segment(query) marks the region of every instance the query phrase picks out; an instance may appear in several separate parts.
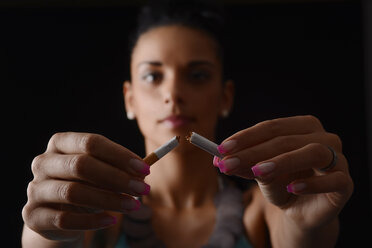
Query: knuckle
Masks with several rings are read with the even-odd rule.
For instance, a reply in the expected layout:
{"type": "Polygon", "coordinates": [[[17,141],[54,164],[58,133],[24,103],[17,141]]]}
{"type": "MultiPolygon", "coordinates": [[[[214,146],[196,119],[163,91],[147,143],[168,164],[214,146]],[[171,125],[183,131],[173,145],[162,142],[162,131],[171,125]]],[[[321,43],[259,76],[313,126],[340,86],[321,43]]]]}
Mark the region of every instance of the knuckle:
{"type": "Polygon", "coordinates": [[[60,136],[64,133],[60,132],[56,132],[58,133],[55,133],[51,136],[50,141],[54,141],[59,138],[60,138],[60,136]]]}
{"type": "Polygon", "coordinates": [[[58,196],[63,202],[72,203],[74,202],[78,185],[78,184],[73,182],[69,182],[59,185],[57,188],[57,192],[56,192],[58,196]]]}
{"type": "Polygon", "coordinates": [[[350,170],[348,161],[344,154],[342,153],[337,154],[338,156],[338,164],[341,170],[346,171],[344,172],[348,174],[350,173],[349,170],[350,170]]]}
{"type": "Polygon", "coordinates": [[[34,175],[40,173],[38,172],[42,171],[43,163],[45,155],[43,154],[39,154],[41,155],[36,156],[33,160],[31,164],[31,168],[32,172],[34,175]]]}
{"type": "Polygon", "coordinates": [[[30,204],[26,203],[27,204],[23,207],[22,212],[22,217],[24,221],[28,226],[30,222],[31,224],[31,211],[32,211],[30,207],[30,204]]]}
{"type": "Polygon", "coordinates": [[[293,163],[294,159],[294,157],[292,153],[290,152],[286,153],[285,153],[281,155],[280,154],[280,159],[283,161],[285,161],[285,165],[286,164],[290,166],[295,165],[295,163],[293,163]]]}
{"type": "Polygon", "coordinates": [[[27,204],[23,207],[22,212],[22,218],[24,222],[30,229],[34,230],[38,229],[38,217],[37,219],[34,213],[35,209],[35,208],[30,205],[32,204],[27,204]]]}
{"type": "Polygon", "coordinates": [[[267,120],[263,122],[262,121],[262,125],[267,131],[272,136],[276,136],[281,133],[281,123],[280,119],[273,119],[271,120],[267,120]]]}
{"type": "Polygon", "coordinates": [[[350,198],[354,191],[354,183],[350,175],[348,175],[347,178],[347,184],[348,192],[347,190],[348,194],[349,199],[350,198]]]}
{"type": "Polygon", "coordinates": [[[85,169],[87,164],[88,156],[86,155],[74,155],[68,160],[66,164],[67,168],[73,176],[77,177],[78,178],[82,178],[85,172],[85,169]]]}
{"type": "Polygon", "coordinates": [[[338,174],[338,186],[341,191],[345,192],[346,196],[349,198],[352,194],[354,190],[354,183],[350,175],[342,171],[336,171],[335,174],[338,174]]]}
{"type": "Polygon", "coordinates": [[[52,221],[53,225],[59,229],[68,229],[68,214],[65,212],[61,212],[63,211],[56,213],[52,219],[52,221]]]}
{"type": "Polygon", "coordinates": [[[311,143],[307,145],[307,147],[310,151],[312,155],[315,162],[320,162],[324,160],[324,157],[328,157],[330,156],[330,152],[328,148],[324,145],[319,143],[311,143]]]}
{"type": "Polygon", "coordinates": [[[332,133],[328,133],[329,138],[333,147],[337,150],[342,151],[342,141],[340,137],[336,134],[332,133]]]}
{"type": "Polygon", "coordinates": [[[101,135],[97,134],[85,134],[81,137],[79,146],[80,145],[82,150],[86,153],[90,154],[94,153],[97,149],[97,144],[101,141],[103,137],[101,135]]]}
{"type": "Polygon", "coordinates": [[[348,162],[345,156],[341,153],[342,154],[338,154],[340,163],[338,164],[342,165],[340,167],[341,170],[339,171],[342,172],[345,176],[346,177],[344,181],[347,186],[346,187],[347,190],[346,191],[349,197],[351,196],[354,190],[354,182],[349,172],[349,169],[348,162]]]}
{"type": "Polygon", "coordinates": [[[36,183],[32,181],[28,184],[27,189],[27,195],[29,202],[32,199],[34,199],[36,190],[35,184],[36,183]]]}
{"type": "Polygon", "coordinates": [[[307,121],[307,122],[311,123],[315,126],[320,128],[324,128],[323,127],[320,120],[315,116],[313,115],[305,115],[304,117],[307,121]]]}
{"type": "Polygon", "coordinates": [[[289,152],[290,153],[285,153],[280,156],[280,160],[282,164],[285,164],[285,168],[282,169],[289,171],[288,172],[288,173],[292,173],[298,171],[298,168],[296,168],[300,165],[297,163],[296,162],[295,155],[294,157],[293,153],[289,152]]]}
{"type": "Polygon", "coordinates": [[[295,149],[297,146],[297,142],[296,137],[295,137],[291,135],[286,135],[288,136],[280,136],[276,138],[276,146],[279,147],[283,148],[287,151],[295,149]]]}
{"type": "Polygon", "coordinates": [[[320,122],[318,118],[315,116],[310,114],[308,115],[302,116],[305,118],[310,122],[319,123],[320,122]]]}
{"type": "Polygon", "coordinates": [[[340,183],[343,189],[344,187],[345,189],[350,187],[353,183],[350,176],[346,175],[344,172],[340,171],[337,172],[342,175],[340,182],[340,183]]]}
{"type": "Polygon", "coordinates": [[[58,133],[54,133],[49,140],[48,144],[48,148],[53,147],[54,147],[57,140],[61,138],[62,134],[61,132],[56,132],[58,133]]]}

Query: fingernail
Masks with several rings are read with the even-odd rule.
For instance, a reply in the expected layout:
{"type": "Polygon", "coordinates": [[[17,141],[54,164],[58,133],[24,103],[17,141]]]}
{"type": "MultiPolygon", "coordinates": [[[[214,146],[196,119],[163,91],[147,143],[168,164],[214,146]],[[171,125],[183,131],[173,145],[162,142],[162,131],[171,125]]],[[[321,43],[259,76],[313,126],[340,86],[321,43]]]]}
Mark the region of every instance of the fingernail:
{"type": "Polygon", "coordinates": [[[287,185],[287,191],[290,193],[297,193],[302,191],[306,188],[306,184],[304,183],[295,183],[287,185]]]}
{"type": "Polygon", "coordinates": [[[237,141],[235,140],[229,140],[227,141],[222,143],[221,145],[217,146],[217,148],[220,154],[225,154],[233,150],[237,144],[237,141]]]}
{"type": "Polygon", "coordinates": [[[150,174],[150,166],[148,165],[144,162],[138,159],[131,158],[129,162],[130,165],[135,171],[144,175],[146,175],[150,174]]]}
{"type": "Polygon", "coordinates": [[[234,158],[229,158],[225,160],[220,160],[222,161],[218,162],[218,166],[221,172],[224,173],[228,172],[236,168],[240,163],[240,159],[236,157],[232,157],[234,158]]]}
{"type": "Polygon", "coordinates": [[[140,206],[140,204],[141,204],[139,200],[128,198],[130,199],[124,199],[122,202],[122,208],[125,210],[138,210],[140,206]]]}
{"type": "Polygon", "coordinates": [[[130,189],[134,192],[142,195],[146,195],[149,194],[150,190],[150,186],[147,184],[143,182],[135,180],[130,180],[128,185],[130,189]]]}
{"type": "Polygon", "coordinates": [[[100,220],[100,222],[103,226],[107,226],[116,224],[117,222],[117,218],[114,216],[107,216],[100,220]]]}
{"type": "Polygon", "coordinates": [[[219,157],[215,156],[214,155],[213,161],[213,165],[216,167],[218,167],[218,163],[219,163],[221,159],[219,157]]]}
{"type": "Polygon", "coordinates": [[[264,163],[258,164],[252,167],[251,169],[255,177],[259,177],[267,174],[271,172],[275,169],[275,163],[271,162],[266,162],[264,163]]]}

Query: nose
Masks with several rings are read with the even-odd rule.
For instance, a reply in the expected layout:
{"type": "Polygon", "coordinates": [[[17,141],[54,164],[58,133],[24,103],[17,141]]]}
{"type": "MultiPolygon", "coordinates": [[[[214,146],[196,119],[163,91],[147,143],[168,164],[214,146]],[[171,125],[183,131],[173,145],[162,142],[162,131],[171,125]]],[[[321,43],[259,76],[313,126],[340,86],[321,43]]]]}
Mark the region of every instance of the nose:
{"type": "Polygon", "coordinates": [[[176,73],[175,74],[168,78],[168,79],[165,83],[164,81],[163,99],[164,103],[168,105],[169,104],[177,104],[175,105],[183,104],[185,101],[185,96],[186,90],[184,86],[184,82],[182,80],[181,75],[180,75],[176,73]]]}

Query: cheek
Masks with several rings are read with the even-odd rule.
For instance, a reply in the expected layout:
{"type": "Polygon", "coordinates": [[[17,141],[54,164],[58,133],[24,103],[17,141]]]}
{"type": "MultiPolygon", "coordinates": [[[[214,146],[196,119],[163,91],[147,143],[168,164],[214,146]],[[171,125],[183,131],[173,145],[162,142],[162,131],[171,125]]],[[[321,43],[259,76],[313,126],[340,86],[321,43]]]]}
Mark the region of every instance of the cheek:
{"type": "Polygon", "coordinates": [[[203,92],[205,93],[203,94],[201,94],[200,98],[205,109],[209,109],[211,113],[212,112],[215,112],[217,108],[219,108],[221,104],[221,96],[222,98],[221,90],[218,88],[212,88],[203,92]]]}
{"type": "Polygon", "coordinates": [[[142,86],[139,82],[133,89],[133,101],[136,113],[139,117],[148,118],[154,115],[154,110],[159,110],[160,106],[160,102],[161,96],[159,95],[159,91],[155,90],[152,89],[152,90],[142,86]]]}
{"type": "Polygon", "coordinates": [[[208,90],[210,91],[205,91],[204,94],[198,94],[198,100],[192,105],[194,105],[194,109],[205,119],[207,119],[211,121],[215,121],[218,118],[221,106],[221,95],[220,91],[216,90],[208,90]]]}
{"type": "Polygon", "coordinates": [[[150,128],[151,128],[153,122],[157,120],[156,118],[156,114],[159,110],[159,103],[156,101],[154,101],[154,96],[150,96],[146,95],[141,92],[138,92],[138,93],[134,95],[134,105],[137,122],[140,129],[144,132],[150,128]]]}

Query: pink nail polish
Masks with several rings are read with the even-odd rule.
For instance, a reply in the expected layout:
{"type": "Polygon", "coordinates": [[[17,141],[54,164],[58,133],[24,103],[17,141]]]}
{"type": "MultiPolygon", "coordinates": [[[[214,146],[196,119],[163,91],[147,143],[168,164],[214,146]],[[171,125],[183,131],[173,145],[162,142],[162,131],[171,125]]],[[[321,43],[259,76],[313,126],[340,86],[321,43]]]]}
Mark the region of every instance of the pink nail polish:
{"type": "Polygon", "coordinates": [[[139,200],[136,200],[136,205],[134,209],[132,210],[136,211],[140,209],[141,203],[139,200]]]}
{"type": "Polygon", "coordinates": [[[150,190],[150,186],[147,184],[143,182],[135,180],[130,180],[128,185],[129,189],[138,194],[145,195],[149,194],[150,190]]]}
{"type": "Polygon", "coordinates": [[[129,211],[138,210],[140,206],[140,204],[141,204],[139,200],[135,199],[128,198],[130,199],[126,199],[122,201],[122,207],[125,211],[129,211]]]}
{"type": "Polygon", "coordinates": [[[240,165],[240,159],[237,157],[232,157],[225,160],[223,160],[218,163],[218,167],[220,168],[221,172],[225,173],[229,171],[233,170],[240,165]]]}
{"type": "Polygon", "coordinates": [[[144,195],[148,195],[150,191],[151,186],[150,188],[150,186],[146,184],[145,187],[144,191],[140,194],[144,195]]]}
{"type": "Polygon", "coordinates": [[[287,185],[286,189],[287,187],[287,192],[292,193],[294,193],[293,186],[294,185],[291,184],[287,185]]]}
{"type": "Polygon", "coordinates": [[[227,141],[222,143],[221,145],[217,146],[217,150],[218,150],[220,154],[225,154],[233,150],[237,144],[237,141],[235,140],[229,140],[227,141]]]}
{"type": "Polygon", "coordinates": [[[290,193],[298,193],[302,191],[306,188],[306,184],[304,183],[293,183],[295,184],[291,184],[287,185],[287,191],[290,193]]]}
{"type": "Polygon", "coordinates": [[[213,165],[216,167],[218,167],[218,164],[220,160],[220,158],[216,156],[214,156],[213,161],[213,165]]]}
{"type": "Polygon", "coordinates": [[[134,158],[130,159],[129,164],[135,171],[144,175],[146,175],[150,174],[150,166],[148,165],[144,162],[138,159],[132,159],[134,158]]]}
{"type": "Polygon", "coordinates": [[[223,168],[223,172],[225,173],[229,171],[233,170],[240,165],[240,159],[236,157],[232,157],[225,160],[223,160],[218,163],[218,167],[223,168]]]}
{"type": "Polygon", "coordinates": [[[220,171],[220,172],[225,173],[226,173],[226,169],[224,161],[223,160],[218,162],[218,167],[220,171]]]}
{"type": "Polygon", "coordinates": [[[258,177],[269,174],[271,172],[275,169],[275,164],[272,162],[265,162],[265,163],[254,165],[251,169],[255,177],[258,177]]]}
{"type": "Polygon", "coordinates": [[[144,169],[140,171],[141,173],[145,175],[149,175],[150,173],[150,165],[149,167],[146,163],[145,165],[148,167],[142,168],[144,169]]]}

